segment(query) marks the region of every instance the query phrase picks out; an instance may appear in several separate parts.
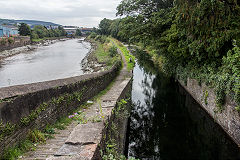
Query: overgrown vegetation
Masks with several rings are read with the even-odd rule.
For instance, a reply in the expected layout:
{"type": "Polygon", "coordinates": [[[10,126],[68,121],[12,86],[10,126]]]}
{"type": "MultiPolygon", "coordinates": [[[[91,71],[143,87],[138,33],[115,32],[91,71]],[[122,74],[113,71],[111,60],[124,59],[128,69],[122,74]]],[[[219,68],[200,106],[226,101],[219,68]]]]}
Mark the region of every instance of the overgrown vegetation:
{"type": "Polygon", "coordinates": [[[6,150],[3,156],[1,156],[2,159],[13,160],[17,159],[20,156],[24,153],[31,150],[35,150],[37,145],[45,142],[47,137],[47,134],[43,133],[38,130],[32,130],[34,131],[30,131],[27,136],[27,139],[19,143],[17,146],[9,148],[7,151],[6,150]]]}
{"type": "Polygon", "coordinates": [[[95,51],[94,56],[96,56],[98,62],[101,63],[106,64],[107,68],[108,69],[112,67],[115,63],[121,59],[119,54],[117,53],[117,49],[113,44],[108,37],[99,35],[95,34],[97,33],[92,33],[89,37],[93,42],[97,44],[97,47],[95,51]]]}
{"type": "Polygon", "coordinates": [[[131,69],[132,71],[135,65],[135,57],[131,54],[129,52],[127,48],[128,47],[125,47],[122,43],[117,40],[112,38],[113,39],[111,39],[113,43],[118,47],[116,48],[119,48],[123,54],[126,60],[127,64],[127,68],[130,72],[131,69]]]}
{"type": "Polygon", "coordinates": [[[112,20],[104,19],[100,22],[98,33],[105,35],[110,35],[122,41],[140,46],[148,51],[157,66],[169,76],[175,76],[183,81],[187,82],[187,78],[192,78],[197,80],[201,83],[205,83],[210,87],[215,89],[216,97],[217,110],[221,111],[226,95],[229,95],[240,107],[240,53],[239,49],[240,45],[240,20],[239,22],[240,12],[239,1],[229,0],[224,1],[218,0],[211,1],[207,0],[196,1],[178,0],[151,0],[147,1],[139,0],[122,0],[117,9],[117,15],[121,16],[125,15],[125,18],[112,20]]]}
{"type": "MultiPolygon", "coordinates": [[[[116,39],[109,37],[108,37],[104,35],[100,35],[95,32],[94,32],[89,35],[89,38],[94,39],[97,43],[98,46],[96,51],[96,55],[99,61],[100,62],[104,61],[106,62],[108,60],[109,62],[114,61],[115,63],[115,57],[119,57],[117,58],[120,59],[120,55],[118,53],[117,49],[121,49],[120,50],[123,54],[126,60],[127,64],[127,68],[129,71],[133,69],[135,65],[135,57],[129,53],[128,49],[122,43],[116,39]],[[106,60],[104,60],[107,56],[108,59],[106,60]]],[[[113,64],[114,63],[110,63],[110,66],[113,64]]]]}

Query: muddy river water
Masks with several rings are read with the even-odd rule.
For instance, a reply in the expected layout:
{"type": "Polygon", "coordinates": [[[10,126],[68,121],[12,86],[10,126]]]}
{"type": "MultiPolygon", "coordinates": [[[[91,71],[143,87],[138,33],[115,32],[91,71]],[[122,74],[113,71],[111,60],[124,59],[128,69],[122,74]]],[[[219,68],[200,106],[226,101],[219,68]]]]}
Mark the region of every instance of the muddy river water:
{"type": "Polygon", "coordinates": [[[73,39],[69,40],[60,42],[47,46],[40,47],[36,50],[25,53],[22,53],[15,56],[10,57],[0,61],[0,88],[10,86],[33,83],[65,78],[76,76],[83,74],[81,67],[81,61],[87,54],[91,48],[90,43],[86,42],[82,42],[80,43],[79,39],[73,39]]]}

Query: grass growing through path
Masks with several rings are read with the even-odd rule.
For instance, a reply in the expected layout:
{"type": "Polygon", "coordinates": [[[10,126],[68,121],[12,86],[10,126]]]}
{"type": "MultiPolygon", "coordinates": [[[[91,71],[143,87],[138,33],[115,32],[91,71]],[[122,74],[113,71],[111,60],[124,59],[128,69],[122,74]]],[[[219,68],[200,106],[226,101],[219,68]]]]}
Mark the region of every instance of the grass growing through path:
{"type": "Polygon", "coordinates": [[[129,71],[133,69],[135,65],[135,57],[132,55],[130,53],[127,48],[128,47],[125,47],[122,43],[117,40],[113,38],[111,38],[111,41],[120,49],[124,56],[126,60],[127,64],[127,68],[129,71]]]}
{"type": "Polygon", "coordinates": [[[4,154],[4,155],[0,158],[10,160],[14,160],[16,159],[23,154],[28,151],[32,151],[36,149],[37,144],[45,143],[47,137],[46,133],[42,133],[42,132],[38,130],[34,130],[28,133],[27,139],[19,143],[17,146],[9,148],[4,154]]]}

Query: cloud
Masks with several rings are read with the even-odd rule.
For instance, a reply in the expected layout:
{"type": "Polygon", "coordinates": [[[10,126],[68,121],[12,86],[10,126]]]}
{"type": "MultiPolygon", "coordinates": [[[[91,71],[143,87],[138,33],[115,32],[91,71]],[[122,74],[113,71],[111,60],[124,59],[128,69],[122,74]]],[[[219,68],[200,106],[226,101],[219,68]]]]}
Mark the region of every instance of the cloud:
{"type": "Polygon", "coordinates": [[[0,18],[21,19],[41,20],[55,22],[64,25],[72,25],[89,27],[93,27],[93,26],[97,27],[101,19],[106,18],[115,18],[116,8],[118,4],[119,4],[121,0],[40,0],[42,1],[36,0],[0,0],[0,18]]]}

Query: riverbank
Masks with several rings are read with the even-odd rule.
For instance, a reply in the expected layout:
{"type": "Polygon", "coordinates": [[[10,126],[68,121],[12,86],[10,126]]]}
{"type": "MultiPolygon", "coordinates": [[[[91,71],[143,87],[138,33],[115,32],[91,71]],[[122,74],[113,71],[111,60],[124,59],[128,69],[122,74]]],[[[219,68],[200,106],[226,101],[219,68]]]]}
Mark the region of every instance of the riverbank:
{"type": "Polygon", "coordinates": [[[117,48],[114,48],[114,45],[109,38],[108,40],[107,38],[103,41],[88,37],[86,40],[87,42],[91,43],[92,48],[91,49],[87,56],[83,59],[82,64],[82,69],[85,74],[90,73],[96,72],[100,72],[106,70],[107,70],[112,67],[112,66],[116,61],[121,60],[121,58],[120,54],[117,54],[117,48]]]}
{"type": "Polygon", "coordinates": [[[92,41],[89,39],[85,40],[90,43],[91,43],[91,49],[87,55],[82,61],[81,63],[82,67],[82,71],[86,74],[90,73],[103,71],[105,68],[105,64],[103,64],[99,63],[96,57],[96,54],[95,56],[98,47],[96,42],[92,41]]]}
{"type": "Polygon", "coordinates": [[[64,41],[68,40],[70,38],[61,38],[59,39],[50,39],[42,40],[38,42],[35,42],[31,44],[25,46],[13,48],[13,49],[1,51],[0,54],[0,60],[9,57],[22,53],[27,53],[25,52],[33,51],[40,47],[45,46],[47,46],[53,44],[57,42],[64,41]]]}

